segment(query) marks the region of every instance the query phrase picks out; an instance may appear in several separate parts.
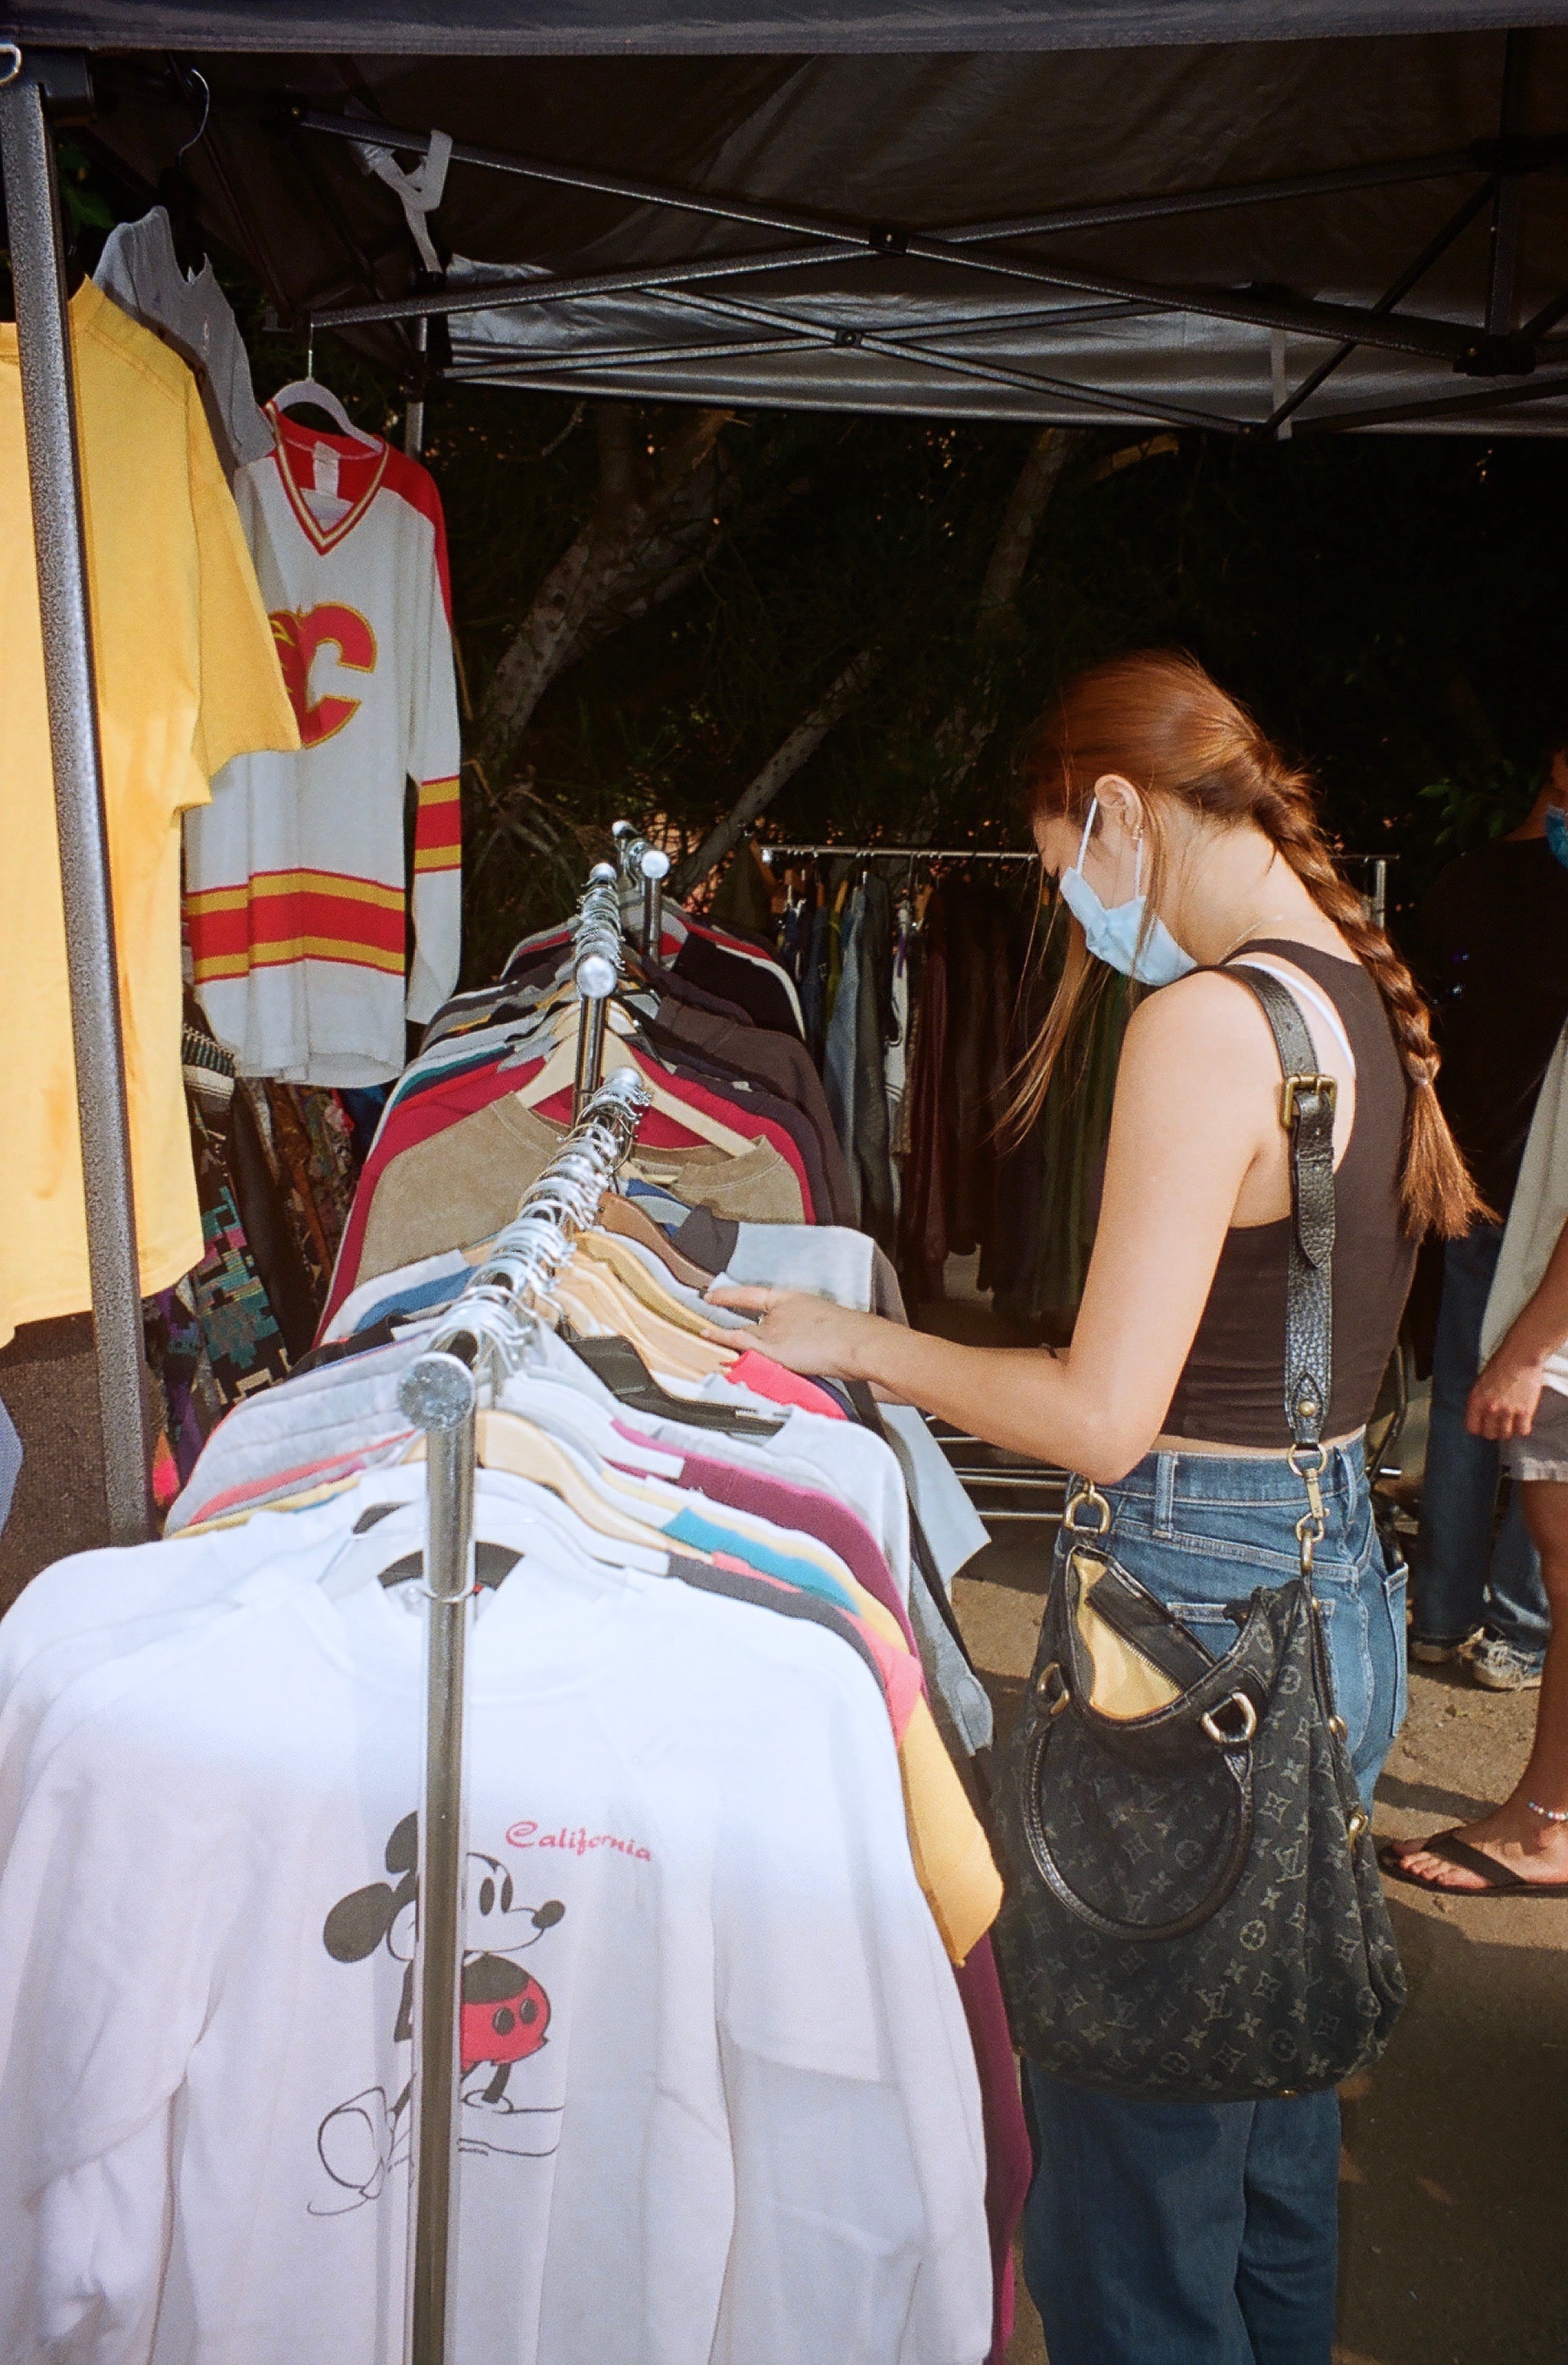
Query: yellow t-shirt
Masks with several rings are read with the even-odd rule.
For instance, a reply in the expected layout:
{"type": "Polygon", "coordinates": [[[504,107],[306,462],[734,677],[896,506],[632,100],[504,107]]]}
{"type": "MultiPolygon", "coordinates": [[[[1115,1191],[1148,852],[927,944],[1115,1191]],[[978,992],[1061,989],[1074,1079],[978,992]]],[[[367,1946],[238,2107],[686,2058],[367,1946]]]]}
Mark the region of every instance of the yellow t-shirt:
{"type": "MultiPolygon", "coordinates": [[[[203,1247],[181,1072],[180,813],[209,800],[209,779],[235,754],[296,747],[299,743],[255,575],[190,370],[86,280],[70,304],[142,1291],[166,1288],[200,1260],[203,1247]]],[[[0,322],[0,1344],[19,1323],[86,1310],[90,1295],[60,871],[16,328],[0,322]]]]}

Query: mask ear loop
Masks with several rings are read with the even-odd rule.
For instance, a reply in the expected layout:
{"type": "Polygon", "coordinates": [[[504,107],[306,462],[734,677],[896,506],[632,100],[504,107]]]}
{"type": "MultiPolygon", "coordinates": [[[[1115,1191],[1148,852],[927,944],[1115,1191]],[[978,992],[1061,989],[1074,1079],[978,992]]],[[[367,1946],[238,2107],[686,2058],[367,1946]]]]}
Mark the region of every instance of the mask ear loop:
{"type": "Polygon", "coordinates": [[[1098,801],[1096,795],[1092,801],[1086,819],[1074,868],[1081,878],[1082,865],[1093,824],[1098,809],[1098,801]]]}

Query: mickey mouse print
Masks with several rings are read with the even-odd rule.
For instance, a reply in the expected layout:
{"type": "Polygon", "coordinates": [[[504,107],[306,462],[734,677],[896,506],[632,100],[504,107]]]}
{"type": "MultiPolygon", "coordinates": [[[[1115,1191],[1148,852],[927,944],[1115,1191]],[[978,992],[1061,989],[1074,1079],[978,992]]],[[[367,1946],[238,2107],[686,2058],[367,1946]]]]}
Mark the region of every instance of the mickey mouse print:
{"type": "MultiPolygon", "coordinates": [[[[530,2100],[525,2069],[547,2046],[552,2007],[544,1984],[518,1958],[547,1937],[566,1913],[558,1898],[532,1905],[520,1897],[513,1873],[497,1858],[476,1851],[465,1860],[465,1945],[461,1976],[461,2150],[535,2158],[549,2157],[558,2146],[561,2105],[530,2100]]],[[[321,1940],[330,1957],[345,1967],[365,1963],[383,1951],[404,1967],[393,2034],[396,2046],[412,2046],[413,1962],[418,1905],[418,1817],[409,1812],[393,1829],[383,1854],[387,1877],[339,1898],[325,1917],[321,1940]]],[[[330,2198],[309,2202],[312,2215],[334,2215],[375,2201],[409,2156],[412,2065],[392,2096],[377,2083],[329,2110],[316,2132],[319,2158],[334,2190],[330,2198]]]]}

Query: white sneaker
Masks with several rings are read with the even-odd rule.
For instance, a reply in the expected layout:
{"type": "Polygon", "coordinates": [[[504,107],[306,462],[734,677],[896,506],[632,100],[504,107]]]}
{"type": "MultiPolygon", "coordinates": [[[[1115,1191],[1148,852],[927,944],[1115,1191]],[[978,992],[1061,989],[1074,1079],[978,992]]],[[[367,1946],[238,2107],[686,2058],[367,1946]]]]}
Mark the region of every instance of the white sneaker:
{"type": "Polygon", "coordinates": [[[1496,1693],[1539,1689],[1542,1680],[1542,1662],[1495,1638],[1483,1634],[1469,1653],[1472,1680],[1479,1686],[1496,1693]]]}

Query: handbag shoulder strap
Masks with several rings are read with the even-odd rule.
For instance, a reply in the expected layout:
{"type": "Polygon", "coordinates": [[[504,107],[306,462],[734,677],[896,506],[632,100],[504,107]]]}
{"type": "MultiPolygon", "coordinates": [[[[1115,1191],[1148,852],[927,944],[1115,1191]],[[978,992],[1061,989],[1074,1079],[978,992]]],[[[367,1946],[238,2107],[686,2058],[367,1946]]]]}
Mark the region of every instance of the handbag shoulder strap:
{"type": "Polygon", "coordinates": [[[1256,994],[1273,1034],[1282,1069],[1281,1115],[1290,1143],[1292,1227],[1288,1259],[1283,1409],[1295,1447],[1319,1447],[1332,1385],[1332,1259],[1336,1229],[1334,1131],[1337,1080],[1318,1070],[1312,1040],[1295,998],[1272,972],[1239,963],[1226,965],[1223,972],[1242,981],[1256,994]]]}

